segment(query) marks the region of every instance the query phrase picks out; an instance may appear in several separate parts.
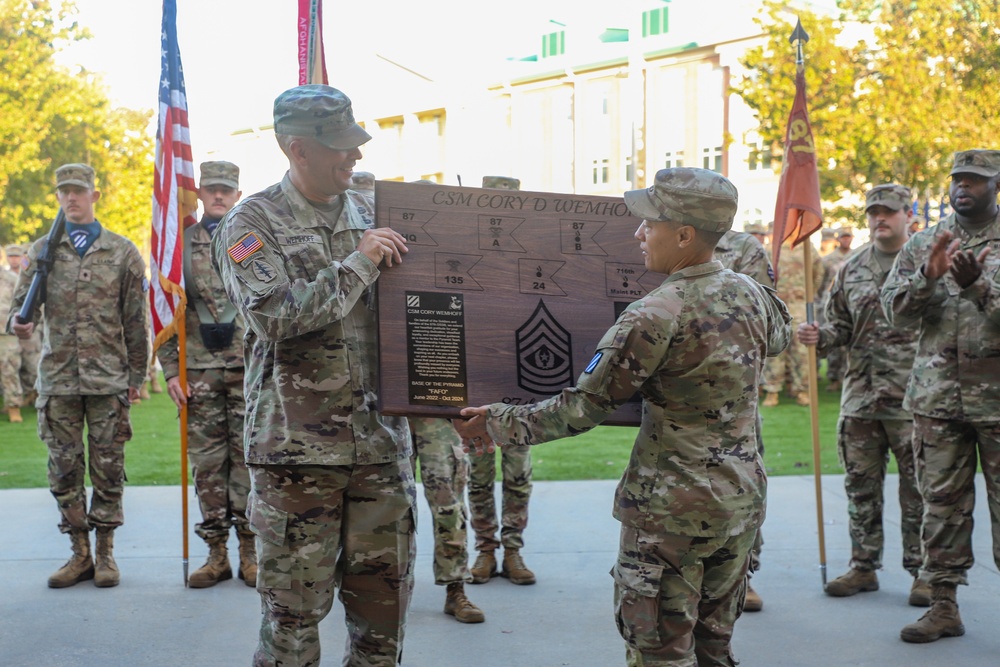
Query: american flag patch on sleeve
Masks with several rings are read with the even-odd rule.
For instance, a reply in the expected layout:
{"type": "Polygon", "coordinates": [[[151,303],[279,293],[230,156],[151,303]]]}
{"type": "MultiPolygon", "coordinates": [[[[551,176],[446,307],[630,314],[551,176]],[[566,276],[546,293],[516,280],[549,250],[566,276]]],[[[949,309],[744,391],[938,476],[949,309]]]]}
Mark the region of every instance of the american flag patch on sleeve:
{"type": "Polygon", "coordinates": [[[259,238],[253,232],[249,233],[228,249],[229,255],[234,262],[240,263],[256,252],[262,249],[263,245],[259,238]]]}

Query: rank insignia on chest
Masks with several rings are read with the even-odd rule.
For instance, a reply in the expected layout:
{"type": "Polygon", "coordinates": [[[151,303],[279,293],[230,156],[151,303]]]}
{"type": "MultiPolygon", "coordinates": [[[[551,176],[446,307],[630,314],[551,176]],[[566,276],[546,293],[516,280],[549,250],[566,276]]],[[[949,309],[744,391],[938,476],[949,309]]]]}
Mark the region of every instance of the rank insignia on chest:
{"type": "Polygon", "coordinates": [[[229,255],[234,262],[239,263],[243,262],[249,256],[262,249],[263,245],[257,235],[252,232],[246,235],[239,241],[231,246],[228,250],[229,255]]]}
{"type": "Polygon", "coordinates": [[[276,276],[276,269],[270,264],[261,260],[254,260],[251,266],[252,272],[257,279],[263,282],[271,282],[276,276]]]}

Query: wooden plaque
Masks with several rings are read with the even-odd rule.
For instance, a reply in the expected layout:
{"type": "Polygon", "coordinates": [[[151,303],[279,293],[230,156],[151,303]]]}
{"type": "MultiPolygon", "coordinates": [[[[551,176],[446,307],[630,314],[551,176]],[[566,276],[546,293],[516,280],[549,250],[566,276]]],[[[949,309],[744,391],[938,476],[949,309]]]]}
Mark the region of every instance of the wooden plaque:
{"type": "MultiPolygon", "coordinates": [[[[390,227],[404,236],[409,249],[401,265],[383,271],[377,282],[378,296],[380,372],[379,409],[387,414],[456,417],[462,407],[498,402],[522,404],[540,401],[574,384],[594,355],[596,344],[625,307],[661,284],[665,276],[646,271],[634,233],[639,223],[619,198],[378,181],[376,185],[376,225],[390,227]]],[[[635,425],[640,422],[641,404],[637,397],[610,416],[606,424],[635,425]]]]}

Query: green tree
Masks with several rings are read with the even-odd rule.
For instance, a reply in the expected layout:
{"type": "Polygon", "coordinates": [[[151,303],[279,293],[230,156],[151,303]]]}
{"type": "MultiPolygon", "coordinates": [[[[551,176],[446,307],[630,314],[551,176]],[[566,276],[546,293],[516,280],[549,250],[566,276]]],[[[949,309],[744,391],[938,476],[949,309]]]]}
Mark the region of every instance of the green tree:
{"type": "Polygon", "coordinates": [[[0,243],[29,241],[45,234],[58,209],[54,193],[54,169],[64,162],[86,162],[95,168],[102,197],[95,212],[105,227],[127,236],[143,248],[147,244],[152,186],[152,164],[153,142],[149,131],[151,112],[112,107],[100,79],[85,71],[73,71],[57,65],[54,56],[63,45],[89,37],[73,19],[77,10],[72,2],[60,2],[56,9],[49,0],[0,0],[0,208],[0,243]]]}
{"type": "MultiPolygon", "coordinates": [[[[797,14],[811,38],[805,48],[810,117],[817,148],[822,196],[830,205],[846,197],[857,197],[873,185],[893,181],[915,188],[921,198],[929,193],[936,199],[945,189],[953,151],[994,145],[1000,126],[1000,117],[995,112],[995,101],[1000,95],[1000,74],[995,64],[1000,56],[1000,0],[920,0],[916,2],[891,2],[887,0],[840,0],[840,17],[819,16],[804,11],[797,14]]],[[[794,93],[795,52],[788,40],[797,17],[788,13],[787,6],[768,1],[759,21],[767,36],[765,45],[748,51],[741,60],[749,73],[735,88],[760,119],[760,135],[781,151],[785,126],[794,93]]],[[[829,217],[857,221],[858,210],[831,208],[829,217]]]]}

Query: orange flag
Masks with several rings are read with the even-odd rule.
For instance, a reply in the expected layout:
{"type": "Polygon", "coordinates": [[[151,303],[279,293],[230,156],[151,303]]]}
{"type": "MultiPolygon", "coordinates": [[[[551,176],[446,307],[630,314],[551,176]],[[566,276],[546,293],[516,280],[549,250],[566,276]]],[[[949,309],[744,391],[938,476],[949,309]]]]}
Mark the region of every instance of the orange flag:
{"type": "Polygon", "coordinates": [[[773,265],[776,283],[778,279],[778,261],[782,244],[791,237],[793,247],[799,245],[822,226],[822,213],[815,147],[807,111],[804,71],[800,68],[796,76],[796,93],[786,131],[785,142],[785,153],[776,202],[772,240],[773,265]]]}

